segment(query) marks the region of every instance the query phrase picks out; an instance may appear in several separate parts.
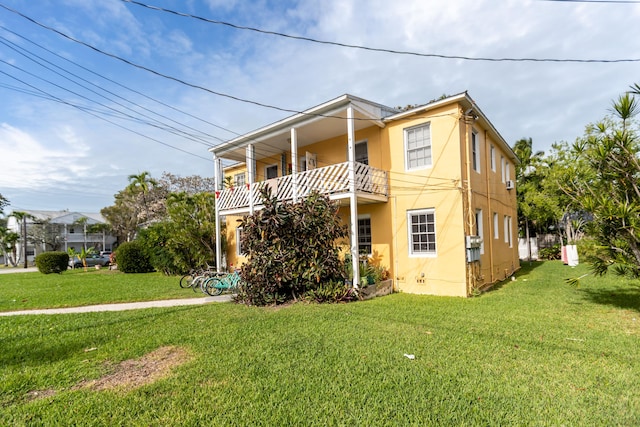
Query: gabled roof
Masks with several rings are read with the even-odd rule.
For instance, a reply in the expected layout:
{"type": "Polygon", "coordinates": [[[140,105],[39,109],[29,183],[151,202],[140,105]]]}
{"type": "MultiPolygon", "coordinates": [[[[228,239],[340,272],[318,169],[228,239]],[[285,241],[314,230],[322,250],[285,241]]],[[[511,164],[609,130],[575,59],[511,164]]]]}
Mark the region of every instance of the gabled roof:
{"type": "Polygon", "coordinates": [[[311,143],[342,135],[347,132],[346,117],[347,106],[352,105],[355,111],[355,131],[368,127],[374,124],[382,128],[392,121],[404,119],[412,115],[428,112],[444,106],[456,103],[468,114],[473,112],[477,122],[487,129],[492,138],[515,164],[519,164],[519,160],[509,145],[466,91],[403,111],[347,94],[243,135],[209,149],[217,157],[244,163],[246,156],[246,148],[250,143],[259,144],[259,150],[256,154],[257,159],[277,155],[290,150],[290,136],[292,128],[296,128],[299,148],[311,143]]]}
{"type": "Polygon", "coordinates": [[[32,210],[20,210],[20,212],[25,212],[30,215],[34,219],[27,219],[28,222],[48,221],[54,224],[68,224],[68,225],[76,223],[80,219],[86,217],[87,219],[87,224],[95,224],[106,223],[106,221],[102,215],[98,213],[75,212],[71,212],[67,210],[63,211],[32,210]]]}
{"type": "Polygon", "coordinates": [[[412,115],[427,112],[454,103],[459,103],[463,111],[468,115],[473,114],[477,121],[481,124],[483,128],[487,129],[494,141],[498,143],[506,154],[515,164],[519,164],[520,162],[515,153],[504,138],[500,134],[471,97],[470,97],[466,91],[461,93],[443,98],[387,117],[384,119],[385,123],[406,118],[412,115]]]}
{"type": "Polygon", "coordinates": [[[398,110],[351,95],[346,94],[279,121],[258,129],[209,149],[217,157],[241,162],[245,160],[245,147],[252,143],[260,143],[260,151],[257,158],[266,157],[279,154],[290,149],[290,136],[291,128],[297,128],[298,147],[303,147],[308,144],[341,135],[346,133],[346,112],[349,105],[353,105],[355,112],[355,131],[375,124],[384,128],[384,118],[398,112],[398,110]]]}

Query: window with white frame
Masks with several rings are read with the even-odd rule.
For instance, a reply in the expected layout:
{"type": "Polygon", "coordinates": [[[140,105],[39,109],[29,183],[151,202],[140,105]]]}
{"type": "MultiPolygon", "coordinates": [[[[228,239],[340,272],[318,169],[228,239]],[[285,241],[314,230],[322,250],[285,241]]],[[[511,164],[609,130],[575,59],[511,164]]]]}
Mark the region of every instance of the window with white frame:
{"type": "Polygon", "coordinates": [[[277,164],[273,164],[275,165],[270,165],[265,167],[265,178],[266,180],[270,179],[277,178],[278,174],[278,168],[277,164]]]}
{"type": "Polygon", "coordinates": [[[355,144],[355,161],[359,163],[361,163],[367,165],[369,164],[368,159],[368,145],[367,141],[362,141],[355,144]]]}
{"type": "Polygon", "coordinates": [[[505,164],[505,160],[504,156],[501,156],[501,179],[504,184],[506,181],[506,175],[505,164]]]}
{"type": "Polygon", "coordinates": [[[477,209],[475,213],[476,229],[476,235],[480,237],[482,240],[480,248],[480,253],[484,255],[484,243],[483,216],[482,211],[481,209],[477,209]]]}
{"type": "Polygon", "coordinates": [[[422,125],[410,128],[404,130],[405,150],[405,164],[406,170],[422,169],[432,166],[432,150],[431,143],[430,122],[422,125]]]}
{"type": "Polygon", "coordinates": [[[493,229],[494,239],[499,239],[499,217],[498,213],[493,212],[493,229]]]}
{"type": "Polygon", "coordinates": [[[246,254],[244,250],[244,246],[242,244],[243,229],[241,227],[237,227],[239,228],[236,228],[236,255],[239,256],[243,256],[246,254]]]}
{"type": "Polygon", "coordinates": [[[512,221],[510,216],[505,215],[504,218],[504,242],[508,244],[510,248],[511,246],[512,248],[512,221]]]}
{"type": "Polygon", "coordinates": [[[408,223],[409,245],[409,251],[410,255],[423,256],[436,256],[436,241],[435,218],[435,209],[426,209],[421,210],[408,211],[408,223]]]}
{"type": "Polygon", "coordinates": [[[243,172],[241,173],[235,174],[233,178],[234,187],[240,187],[245,185],[245,173],[243,172]]]}
{"type": "Polygon", "coordinates": [[[496,164],[495,147],[496,146],[492,145],[490,147],[490,166],[492,171],[495,172],[496,170],[496,164]]]}
{"type": "Polygon", "coordinates": [[[370,255],[372,254],[372,247],[371,224],[371,220],[369,215],[365,215],[358,217],[358,250],[359,254],[370,255]]]}
{"type": "Polygon", "coordinates": [[[507,181],[511,179],[510,164],[508,161],[506,161],[505,166],[505,177],[507,181]]]}
{"type": "Polygon", "coordinates": [[[477,131],[473,130],[472,133],[471,138],[472,160],[473,170],[479,173],[481,172],[480,165],[480,143],[477,131]]]}

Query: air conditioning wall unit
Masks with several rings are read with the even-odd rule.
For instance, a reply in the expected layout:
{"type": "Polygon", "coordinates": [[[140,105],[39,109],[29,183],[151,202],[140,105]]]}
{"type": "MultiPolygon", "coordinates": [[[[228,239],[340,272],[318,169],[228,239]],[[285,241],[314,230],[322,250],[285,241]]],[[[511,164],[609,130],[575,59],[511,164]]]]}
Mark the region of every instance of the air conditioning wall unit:
{"type": "Polygon", "coordinates": [[[512,180],[507,180],[506,183],[506,189],[509,190],[514,189],[514,181],[512,180]]]}

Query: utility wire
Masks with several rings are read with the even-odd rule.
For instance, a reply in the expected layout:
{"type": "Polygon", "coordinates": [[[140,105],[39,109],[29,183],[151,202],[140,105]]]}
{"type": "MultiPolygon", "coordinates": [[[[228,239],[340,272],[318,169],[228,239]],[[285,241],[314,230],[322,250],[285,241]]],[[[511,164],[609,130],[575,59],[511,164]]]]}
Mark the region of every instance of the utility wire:
{"type": "MultiPolygon", "coordinates": [[[[85,71],[102,79],[154,102],[172,110],[219,129],[237,136],[241,136],[241,134],[228,129],[207,120],[175,107],[162,101],[147,95],[133,88],[127,86],[119,82],[94,71],[82,65],[56,53],[22,35],[19,34],[1,25],[0,28],[53,55],[85,71]]],[[[222,139],[212,136],[214,138],[223,141],[222,139]]],[[[205,135],[209,135],[201,131],[205,135]]],[[[172,118],[171,120],[175,122],[172,118]]]]}
{"type": "MultiPolygon", "coordinates": [[[[552,62],[575,63],[610,63],[633,62],[640,62],[640,58],[634,59],[569,59],[547,58],[507,58],[475,57],[456,55],[450,55],[397,50],[364,46],[317,39],[303,36],[299,36],[251,27],[238,25],[220,20],[215,20],[156,6],[146,4],[133,0],[120,0],[126,3],[129,3],[153,10],[160,11],[180,16],[199,20],[207,23],[227,26],[235,29],[248,31],[314,43],[368,51],[422,57],[473,61],[496,62],[552,62]]],[[[562,0],[565,1],[578,1],[576,0],[562,0]]],[[[614,1],[609,2],[601,1],[604,3],[611,3],[614,1]]],[[[587,0],[581,0],[587,2],[587,0]]],[[[596,2],[596,0],[590,2],[596,2]]]]}
{"type": "Polygon", "coordinates": [[[578,3],[587,3],[616,4],[640,4],[640,0],[539,0],[537,1],[555,2],[578,3]]]}
{"type": "MultiPolygon", "coordinates": [[[[113,58],[163,77],[197,88],[219,95],[221,94],[200,86],[190,84],[181,80],[155,71],[143,66],[139,65],[113,54],[101,50],[84,42],[75,39],[55,29],[41,23],[27,16],[4,5],[0,4],[1,7],[24,18],[33,23],[41,27],[54,32],[70,40],[85,46],[100,53],[113,58]]],[[[307,113],[300,111],[280,108],[243,99],[228,95],[222,94],[220,96],[226,96],[237,100],[293,113],[312,116],[318,116],[330,118],[338,118],[344,120],[344,117],[307,113]]],[[[204,158],[175,147],[127,128],[119,125],[109,120],[98,117],[117,126],[169,147],[177,149],[200,158],[204,158]]],[[[90,113],[88,108],[79,106],[63,100],[47,93],[51,99],[73,107],[95,116],[95,114],[90,113]]],[[[420,186],[415,187],[416,182],[399,180],[398,178],[392,180],[412,185],[412,188],[420,188],[420,186]]],[[[12,33],[20,37],[25,38],[9,30],[12,33]]],[[[448,178],[440,178],[440,179],[450,181],[448,178]]],[[[411,175],[399,173],[398,175],[411,175]]],[[[370,120],[368,119],[356,119],[357,120],[370,120]]],[[[0,28],[7,29],[5,28],[0,26],[0,28]]],[[[261,154],[268,154],[266,152],[261,154]]]]}
{"type": "Polygon", "coordinates": [[[0,74],[3,74],[43,94],[48,98],[57,102],[70,106],[102,120],[112,124],[118,127],[131,132],[145,138],[156,142],[167,147],[171,148],[201,159],[208,161],[212,161],[213,160],[187,151],[141,133],[132,129],[128,128],[94,113],[90,109],[69,102],[34,86],[24,81],[1,70],[0,69],[0,74]]]}
{"type": "MultiPolygon", "coordinates": [[[[343,117],[312,113],[305,112],[293,109],[289,109],[255,101],[216,91],[203,86],[180,79],[131,61],[119,56],[77,39],[61,31],[40,22],[22,13],[1,3],[0,7],[21,17],[45,29],[53,32],[71,41],[82,45],[94,51],[155,75],[195,89],[201,90],[217,96],[228,98],[236,101],[285,112],[303,115],[319,117],[344,119],[343,117]]],[[[360,119],[356,118],[355,120],[370,120],[368,119],[360,119]]]]}

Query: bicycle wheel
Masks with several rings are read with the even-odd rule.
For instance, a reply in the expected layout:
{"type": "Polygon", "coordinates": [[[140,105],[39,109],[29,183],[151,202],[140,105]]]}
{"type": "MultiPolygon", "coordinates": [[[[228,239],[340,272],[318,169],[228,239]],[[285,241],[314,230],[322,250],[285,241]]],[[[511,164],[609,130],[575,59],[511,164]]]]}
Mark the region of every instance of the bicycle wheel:
{"type": "Polygon", "coordinates": [[[202,284],[206,278],[206,277],[202,275],[197,275],[192,282],[191,287],[192,288],[195,293],[199,290],[203,293],[202,284]]]}
{"type": "Polygon", "coordinates": [[[207,279],[204,284],[205,293],[206,293],[211,296],[216,296],[221,294],[223,290],[219,285],[220,283],[220,278],[218,277],[212,277],[208,279],[207,279]]]}
{"type": "Polygon", "coordinates": [[[191,284],[194,278],[192,274],[189,273],[182,276],[180,280],[180,287],[183,288],[187,288],[191,287],[191,284]]]}

